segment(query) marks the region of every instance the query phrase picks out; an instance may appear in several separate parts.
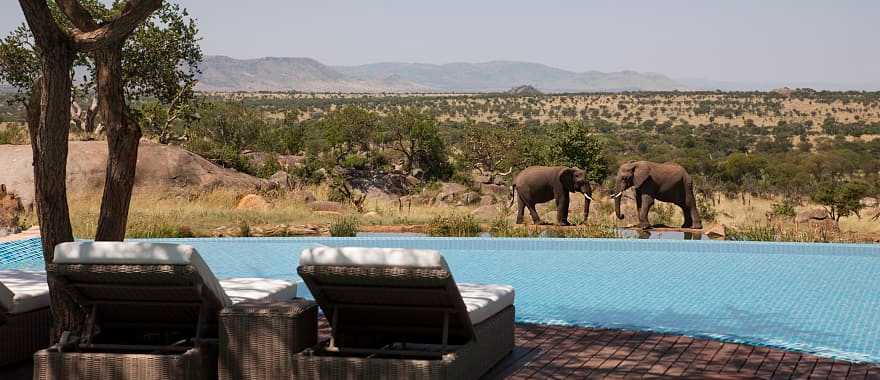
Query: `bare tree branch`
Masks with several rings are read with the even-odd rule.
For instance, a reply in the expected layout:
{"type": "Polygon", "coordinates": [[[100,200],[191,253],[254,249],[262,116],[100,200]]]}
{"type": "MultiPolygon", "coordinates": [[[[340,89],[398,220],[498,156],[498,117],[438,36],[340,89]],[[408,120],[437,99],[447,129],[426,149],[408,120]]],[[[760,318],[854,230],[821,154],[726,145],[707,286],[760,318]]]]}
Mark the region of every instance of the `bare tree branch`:
{"type": "MultiPolygon", "coordinates": [[[[82,30],[74,31],[74,41],[78,49],[82,51],[93,51],[118,44],[123,41],[155,11],[161,7],[163,0],[130,0],[124,8],[121,14],[112,20],[92,30],[82,30]]],[[[77,0],[58,0],[65,3],[76,3],[63,8],[66,14],[73,22],[80,23],[85,27],[87,23],[82,19],[84,10],[77,0]],[[80,11],[75,10],[79,7],[80,11]]]]}

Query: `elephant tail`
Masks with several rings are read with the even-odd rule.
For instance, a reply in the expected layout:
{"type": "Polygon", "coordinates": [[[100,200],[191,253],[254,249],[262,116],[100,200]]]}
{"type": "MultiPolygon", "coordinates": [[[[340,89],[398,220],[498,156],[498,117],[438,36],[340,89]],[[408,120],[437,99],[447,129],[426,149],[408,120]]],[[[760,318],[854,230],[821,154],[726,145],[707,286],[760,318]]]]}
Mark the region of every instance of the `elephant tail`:
{"type": "Polygon", "coordinates": [[[514,185],[511,185],[510,190],[511,199],[507,208],[512,207],[516,200],[517,194],[516,188],[516,184],[512,184],[514,185]]]}

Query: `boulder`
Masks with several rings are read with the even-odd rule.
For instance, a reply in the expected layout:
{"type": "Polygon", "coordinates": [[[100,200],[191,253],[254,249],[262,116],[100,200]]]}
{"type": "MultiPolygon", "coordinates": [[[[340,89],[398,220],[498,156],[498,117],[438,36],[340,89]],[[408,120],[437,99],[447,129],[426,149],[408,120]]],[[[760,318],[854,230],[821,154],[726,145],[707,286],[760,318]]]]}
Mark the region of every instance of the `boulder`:
{"type": "Polygon", "coordinates": [[[718,223],[703,231],[703,233],[707,236],[713,239],[726,239],[726,225],[718,223]]]}
{"type": "Polygon", "coordinates": [[[326,201],[316,201],[309,204],[310,208],[314,211],[319,212],[334,212],[338,213],[344,210],[344,206],[340,202],[326,201]]]}
{"type": "Polygon", "coordinates": [[[450,195],[454,197],[461,194],[468,192],[470,190],[466,186],[456,183],[447,182],[441,184],[440,193],[450,195]]]}
{"type": "Polygon", "coordinates": [[[502,196],[509,197],[510,192],[510,188],[507,186],[492,184],[480,184],[480,193],[486,195],[498,195],[502,196]]]}
{"type": "Polygon", "coordinates": [[[278,155],[278,161],[279,165],[286,171],[290,171],[297,168],[303,167],[305,160],[305,156],[291,155],[278,155]]]}
{"type": "Polygon", "coordinates": [[[830,213],[826,210],[822,208],[814,208],[816,209],[806,210],[798,213],[796,217],[796,223],[806,223],[812,221],[820,221],[832,218],[831,217],[830,213]]]}
{"type": "Polygon", "coordinates": [[[420,206],[428,205],[432,202],[432,198],[427,196],[421,195],[410,195],[408,196],[404,196],[399,198],[399,203],[401,207],[420,206]]]}
{"type": "Polygon", "coordinates": [[[241,150],[240,155],[247,159],[252,166],[259,168],[264,166],[274,158],[271,154],[263,152],[248,150],[241,150]]]}
{"type": "Polygon", "coordinates": [[[481,198],[479,194],[475,192],[468,192],[466,193],[465,193],[460,196],[459,205],[472,205],[480,202],[481,198]]]}
{"type": "Polygon", "coordinates": [[[247,194],[239,201],[236,207],[236,210],[252,210],[263,211],[268,210],[271,206],[269,202],[265,200],[262,196],[254,194],[247,194]]]}
{"type": "Polygon", "coordinates": [[[422,181],[416,177],[410,175],[405,177],[405,181],[408,186],[415,186],[420,185],[422,181]]]}
{"type": "Polygon", "coordinates": [[[371,211],[362,215],[363,218],[370,219],[376,219],[382,217],[380,216],[382,215],[375,211],[371,211]]]}
{"type": "Polygon", "coordinates": [[[481,206],[492,205],[496,203],[495,197],[491,195],[484,195],[480,197],[480,203],[479,203],[481,206]]]}
{"type": "MultiPolygon", "coordinates": [[[[251,190],[262,187],[267,181],[230,169],[221,167],[195,154],[173,145],[160,145],[145,140],[140,142],[134,188],[135,192],[165,192],[171,189],[181,189],[205,191],[217,188],[243,190],[251,190]]],[[[90,194],[102,191],[106,173],[107,145],[106,141],[70,141],[67,165],[67,190],[71,195],[90,194]]],[[[32,159],[33,155],[30,145],[0,145],[0,178],[7,185],[7,189],[20,197],[23,204],[27,205],[33,202],[34,188],[32,159]]]]}
{"type": "Polygon", "coordinates": [[[471,212],[471,215],[479,219],[486,220],[490,220],[499,217],[501,213],[498,207],[494,205],[485,205],[479,207],[471,212]]]}
{"type": "Polygon", "coordinates": [[[283,189],[288,190],[292,188],[292,184],[290,180],[290,177],[288,173],[284,171],[278,171],[271,176],[267,179],[278,189],[283,189]]]}
{"type": "Polygon", "coordinates": [[[288,193],[288,198],[297,203],[308,204],[316,201],[316,197],[312,193],[308,191],[300,190],[301,191],[296,191],[288,193]]]}
{"type": "Polygon", "coordinates": [[[860,200],[860,204],[868,208],[877,207],[880,202],[877,198],[871,197],[865,197],[860,200]]]}

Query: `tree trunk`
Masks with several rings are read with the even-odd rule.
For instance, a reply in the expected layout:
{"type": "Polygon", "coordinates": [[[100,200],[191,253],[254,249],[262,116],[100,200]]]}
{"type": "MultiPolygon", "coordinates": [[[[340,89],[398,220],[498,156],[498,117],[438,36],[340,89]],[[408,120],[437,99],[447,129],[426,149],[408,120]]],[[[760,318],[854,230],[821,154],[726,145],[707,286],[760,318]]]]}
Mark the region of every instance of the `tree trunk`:
{"type": "Polygon", "coordinates": [[[104,189],[96,236],[97,241],[120,241],[124,239],[134,181],[141,131],[139,125],[129,115],[125,97],[121,63],[122,53],[122,43],[95,51],[94,55],[97,71],[96,79],[99,104],[99,111],[107,129],[108,157],[104,189]]]}
{"type": "MultiPolygon", "coordinates": [[[[35,186],[35,206],[40,227],[44,262],[48,265],[53,262],[54,249],[57,244],[73,240],[66,194],[66,170],[68,147],[68,137],[70,122],[70,99],[71,85],[70,72],[75,54],[71,46],[63,41],[54,41],[52,49],[44,49],[42,68],[42,76],[33,87],[27,113],[29,133],[32,148],[35,186]]],[[[50,342],[56,342],[63,331],[76,331],[83,314],[75,302],[64,292],[58,290],[55,277],[49,276],[48,281],[54,325],[50,333],[50,342]]]]}

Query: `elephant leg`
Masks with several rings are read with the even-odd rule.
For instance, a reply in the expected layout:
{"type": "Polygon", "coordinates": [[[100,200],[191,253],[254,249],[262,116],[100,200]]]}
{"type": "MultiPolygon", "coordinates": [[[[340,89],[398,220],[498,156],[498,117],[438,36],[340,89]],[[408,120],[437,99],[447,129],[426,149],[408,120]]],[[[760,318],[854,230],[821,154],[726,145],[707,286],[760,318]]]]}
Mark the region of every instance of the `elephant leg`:
{"type": "Polygon", "coordinates": [[[524,211],[526,206],[522,199],[518,197],[517,198],[517,209],[516,220],[516,224],[523,224],[524,220],[524,211]]]}
{"type": "Polygon", "coordinates": [[[677,205],[681,208],[683,214],[684,222],[682,226],[682,228],[690,228],[693,224],[693,222],[692,215],[688,206],[683,204],[681,204],[677,205]]]}
{"type": "Polygon", "coordinates": [[[654,198],[647,194],[642,194],[641,199],[641,207],[639,207],[639,224],[640,228],[650,228],[651,226],[648,219],[648,215],[650,210],[654,203],[654,198]]]}
{"type": "Polygon", "coordinates": [[[556,199],[557,211],[557,223],[562,226],[567,226],[571,224],[568,221],[568,216],[570,201],[568,193],[557,195],[556,199]]]}
{"type": "Polygon", "coordinates": [[[538,213],[534,204],[528,204],[526,205],[528,208],[531,216],[534,223],[537,224],[545,224],[540,218],[539,214],[538,213]]]}

